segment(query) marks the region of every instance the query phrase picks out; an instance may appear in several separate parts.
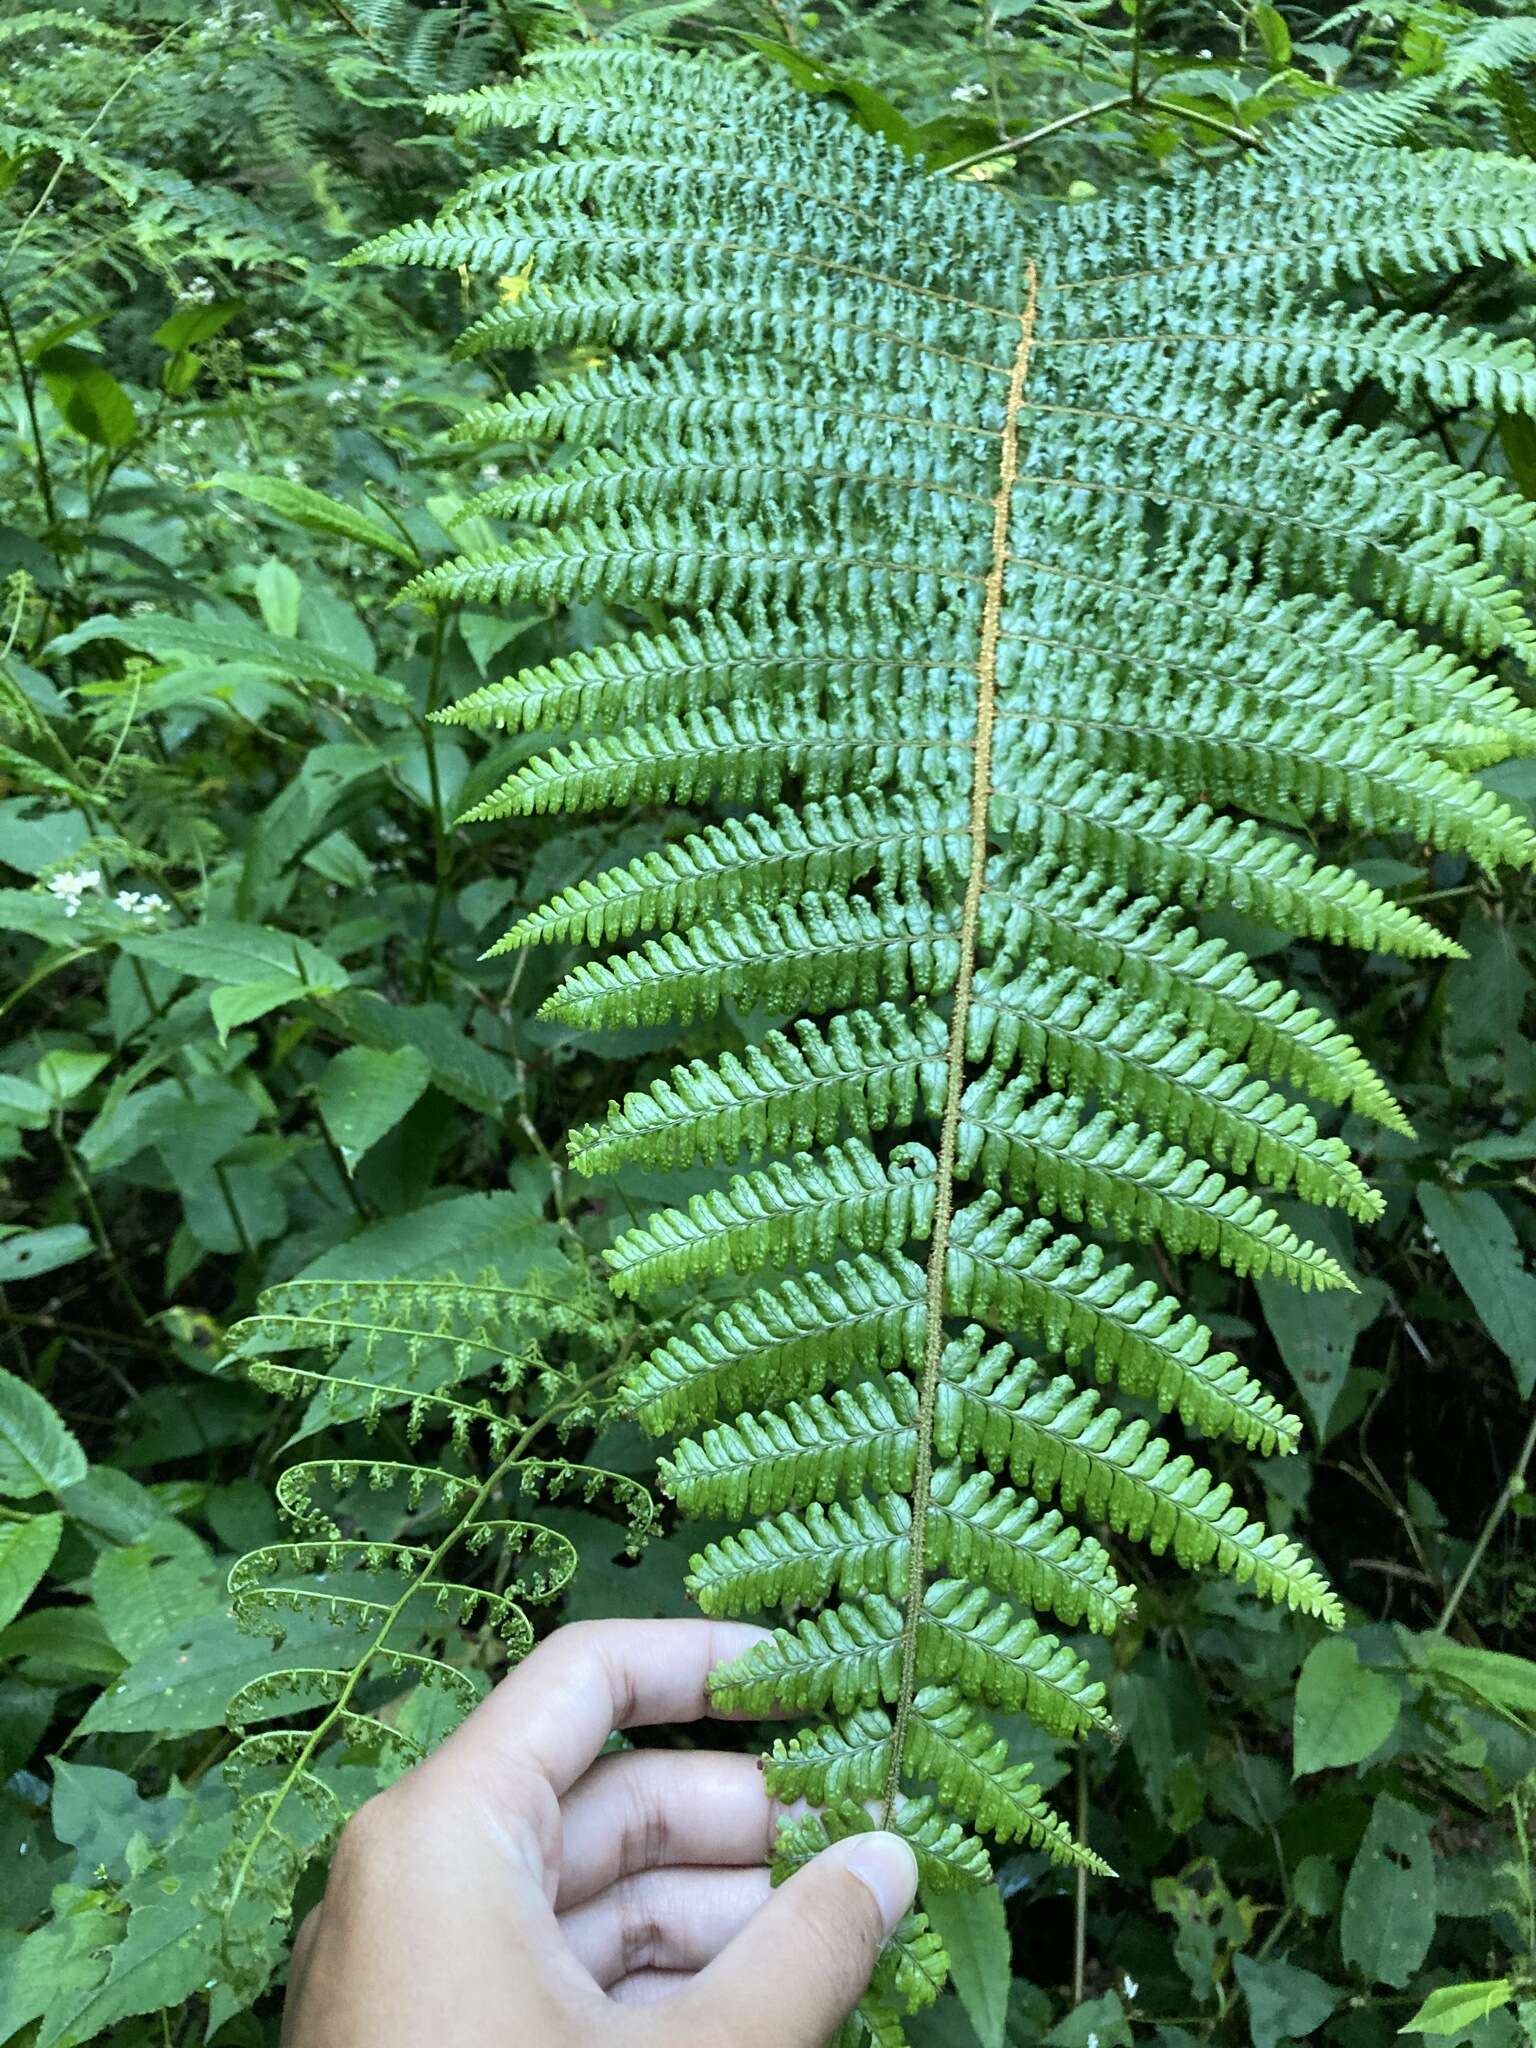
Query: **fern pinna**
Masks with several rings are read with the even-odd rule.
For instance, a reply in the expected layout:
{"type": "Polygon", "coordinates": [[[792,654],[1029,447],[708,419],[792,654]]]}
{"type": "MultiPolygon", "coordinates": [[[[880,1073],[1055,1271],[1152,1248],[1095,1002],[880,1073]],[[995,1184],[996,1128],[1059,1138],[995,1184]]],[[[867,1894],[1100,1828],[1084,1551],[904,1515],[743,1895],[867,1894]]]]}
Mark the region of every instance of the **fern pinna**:
{"type": "MultiPolygon", "coordinates": [[[[235,1994],[252,2001],[274,1968],[298,1880],[364,1799],[423,1756],[486,1692],[491,1668],[533,1646],[529,1607],[558,1599],[577,1567],[577,1547],[557,1522],[578,1501],[620,1517],[636,1553],[654,1526],[654,1501],[644,1484],[565,1456],[565,1435],[594,1426],[621,1358],[621,1317],[578,1265],[556,1255],[546,1270],[488,1271],[478,1280],[298,1278],[274,1286],[229,1334],[228,1358],[268,1393],[308,1403],[298,1435],[312,1439],[337,1424],[392,1425],[394,1454],[360,1457],[318,1452],[282,1472],[276,1503],[295,1533],[242,1556],[229,1575],[230,1604],[244,1627],[284,1640],[268,1671],[241,1686],[226,1710],[235,1744],[222,1769],[240,1794],[230,1842],[220,1859],[209,1899],[221,1928],[221,1979],[235,1994]]],[[[503,1260],[512,1259],[517,1233],[506,1232],[503,1260]]]]}
{"type": "Polygon", "coordinates": [[[570,1142],[579,1167],[752,1165],[619,1240],[613,1284],[634,1297],[778,1271],[685,1323],[628,1377],[631,1406],[652,1432],[685,1432],[662,1470],[683,1511],[747,1524],[694,1559],[693,1589],[708,1614],[801,1613],[718,1678],[725,1704],[823,1716],[769,1759],[771,1787],[856,1826],[870,1802],[915,1842],[930,1885],[985,1873],[974,1829],[1089,1861],[983,1718],[1022,1708],[1063,1736],[1104,1725],[1100,1685],[1046,1623],[1109,1632],[1132,1600],[1092,1524],[1330,1621],[1339,1609],[1317,1568],[1148,1418],[1271,1453],[1296,1442],[1298,1423],[1116,1239],[1324,1288],[1349,1282],[1265,1203],[1282,1191],[1369,1220],[1380,1200],[1301,1097],[1405,1128],[1393,1096],[1346,1034],[1197,921],[1220,908],[1314,940],[1421,956],[1456,952],[1433,923],[1307,842],[1313,818],[1461,850],[1486,865],[1530,858],[1534,837],[1475,771],[1536,746],[1536,717],[1485,670],[1534,646],[1515,583],[1536,564],[1536,507],[1430,452],[1404,428],[1348,426],[1323,395],[1369,384],[1428,407],[1536,407],[1531,348],[1373,304],[1361,281],[1536,254],[1536,171],[1492,158],[1350,147],[1299,124],[1287,149],[1086,206],[1051,208],[936,175],[791,86],[707,59],[600,48],[552,53],[523,81],[452,103],[467,123],[531,131],[541,149],[364,254],[485,272],[503,287],[465,347],[547,351],[548,380],[471,418],[465,444],[555,443],[566,455],[477,501],[526,531],[420,577],[408,594],[436,606],[602,598],[637,618],[630,638],[492,683],[448,714],[469,725],[566,731],[469,815],[691,805],[700,817],[657,850],[560,892],[506,936],[614,948],[573,969],[546,1010],[577,1025],[625,1026],[734,1010],[787,1020],[628,1096],[570,1142]]]}

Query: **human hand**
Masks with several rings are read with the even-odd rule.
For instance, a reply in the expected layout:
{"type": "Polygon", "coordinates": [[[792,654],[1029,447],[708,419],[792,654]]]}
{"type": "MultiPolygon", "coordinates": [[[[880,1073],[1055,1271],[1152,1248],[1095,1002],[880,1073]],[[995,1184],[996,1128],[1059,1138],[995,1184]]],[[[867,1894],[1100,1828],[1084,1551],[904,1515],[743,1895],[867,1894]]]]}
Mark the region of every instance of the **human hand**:
{"type": "Polygon", "coordinates": [[[539,1646],[431,1757],[362,1808],[343,1832],[323,1902],[304,1923],[293,1956],[283,2034],[284,2048],[814,2048],[826,2041],[860,1997],[885,1937],[911,1904],[916,1860],[898,1836],[870,1833],[837,1843],[772,1892],[766,1866],[779,1818],[753,1756],[728,1752],[644,1750],[598,1758],[611,1730],[708,1717],[707,1674],[763,1634],[752,1627],[687,1620],[586,1623],[563,1628],[539,1646]]]}

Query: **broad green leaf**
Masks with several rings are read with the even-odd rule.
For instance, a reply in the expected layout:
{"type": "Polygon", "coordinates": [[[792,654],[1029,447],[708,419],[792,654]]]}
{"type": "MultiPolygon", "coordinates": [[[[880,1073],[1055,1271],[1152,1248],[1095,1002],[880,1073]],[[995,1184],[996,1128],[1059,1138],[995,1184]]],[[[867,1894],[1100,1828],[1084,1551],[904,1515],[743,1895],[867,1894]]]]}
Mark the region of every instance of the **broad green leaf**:
{"type": "Polygon", "coordinates": [[[468,1035],[463,1020],[443,1004],[405,1006],[389,1003],[370,990],[349,989],[329,1006],[329,1013],[354,1040],[383,1051],[413,1046],[431,1062],[433,1084],[453,1099],[480,1113],[493,1114],[520,1088],[513,1064],[484,1047],[468,1035]]]}
{"type": "Polygon", "coordinates": [[[1499,426],[1500,443],[1513,480],[1527,498],[1536,499],[1536,422],[1521,414],[1511,414],[1501,420],[1499,426]]]}
{"type": "Polygon", "coordinates": [[[248,621],[225,618],[187,620],[168,614],[151,613],[120,618],[95,618],[49,644],[49,657],[57,659],[99,639],[113,640],[162,662],[224,665],[310,684],[321,689],[401,704],[409,701],[404,687],[310,641],[277,637],[248,621]]]}
{"type": "Polygon", "coordinates": [[[125,1934],[109,1952],[106,1976],[84,1994],[51,2002],[38,2035],[36,2048],[81,2048],[81,2044],[97,2041],[121,2021],[142,2014],[180,2011],[206,1983],[217,1959],[217,1929],[214,1914],[198,1900],[194,1886],[184,1885],[172,1895],[145,1899],[129,1912],[125,1934]]]}
{"type": "Polygon", "coordinates": [[[80,1225],[66,1224],[0,1237],[0,1283],[25,1280],[43,1275],[80,1260],[92,1252],[93,1244],[89,1231],[80,1225]]]}
{"type": "Polygon", "coordinates": [[[89,1883],[102,1864],[118,1882],[128,1875],[128,1855],[136,1836],[149,1845],[161,1844],[174,1830],[186,1812],[186,1797],[175,1795],[147,1799],[141,1796],[133,1778],[118,1770],[77,1763],[60,1756],[51,1759],[53,1786],[50,1809],[52,1827],[59,1841],[77,1850],[74,1882],[89,1883]]]}
{"type": "Polygon", "coordinates": [[[72,429],[94,445],[117,449],[129,446],[138,432],[138,420],[133,402],[99,355],[70,344],[61,344],[46,350],[36,359],[44,384],[60,415],[72,429]]]}
{"type": "Polygon", "coordinates": [[[1254,1283],[1264,1316],[1320,1443],[1328,1440],[1330,1419],[1346,1381],[1358,1337],[1378,1317],[1389,1298],[1387,1289],[1378,1282],[1353,1274],[1353,1236],[1348,1224],[1334,1214],[1283,1201],[1275,1206],[1285,1222],[1333,1254],[1353,1280],[1356,1292],[1337,1288],[1303,1292],[1283,1279],[1263,1274],[1254,1283]]]}
{"type": "MultiPolygon", "coordinates": [[[[131,1666],[95,1700],[78,1726],[79,1735],[99,1732],[181,1734],[219,1726],[228,1702],[241,1685],[273,1669],[274,1655],[270,1641],[242,1632],[229,1609],[192,1620],[131,1666]]],[[[294,1616],[289,1624],[282,1653],[285,1663],[328,1669],[347,1669],[360,1650],[356,1640],[316,1616],[294,1616]]]]}
{"type": "Polygon", "coordinates": [[[49,1097],[37,1084],[18,1075],[0,1074],[0,1123],[15,1126],[22,1129],[37,1130],[46,1128],[49,1121],[51,1108],[49,1097]]]}
{"type": "Polygon", "coordinates": [[[24,1667],[34,1676],[86,1677],[110,1681],[123,1669],[123,1661],[104,1634],[99,1618],[91,1607],[78,1604],[37,1609],[16,1620],[0,1634],[0,1661],[24,1667]]]}
{"type": "Polygon", "coordinates": [[[921,134],[887,97],[851,73],[844,72],[784,41],[748,33],[741,40],[784,69],[802,90],[813,95],[833,94],[846,101],[859,125],[893,143],[907,155],[919,159],[923,154],[921,134]]]}
{"type": "Polygon", "coordinates": [[[209,1007],[221,1044],[227,1043],[230,1032],[267,1014],[276,1009],[312,994],[325,995],[332,991],[324,986],[313,990],[291,978],[275,978],[232,987],[221,987],[211,993],[209,1007]]]}
{"type": "Polygon", "coordinates": [[[192,977],[237,987],[255,983],[288,980],[295,997],[308,988],[340,989],[350,980],[345,967],[301,936],[260,925],[215,920],[180,929],[132,936],[122,941],[124,951],[192,977]]]}
{"type": "Polygon", "coordinates": [[[39,1062],[36,1070],[38,1082],[54,1104],[62,1106],[84,1091],[110,1062],[110,1054],[61,1048],[47,1053],[39,1062]]]}
{"type": "Polygon", "coordinates": [[[1239,1953],[1234,1960],[1234,1969],[1247,2003],[1250,2035],[1254,2048],[1277,2048],[1282,2039],[1302,2039],[1313,2033],[1339,2006],[1345,1994],[1309,1971],[1282,1961],[1264,1961],[1239,1953]]]}
{"type": "Polygon", "coordinates": [[[1511,1999],[1514,1987],[1508,1977],[1491,1980],[1443,1986],[1431,1993],[1398,2032],[1442,2036],[1457,2035],[1474,2026],[1511,1999]]]}
{"type": "Polygon", "coordinates": [[[85,1455],[77,1440],[45,1398],[23,1380],[0,1367],[0,1495],[23,1499],[44,1493],[56,1493],[83,1480],[88,1467],[85,1455]]]}
{"type": "Polygon", "coordinates": [[[63,1515],[53,1512],[15,1523],[0,1523],[0,1628],[9,1624],[21,1610],[54,1559],[64,1528],[63,1515]]]}
{"type": "Polygon", "coordinates": [[[1290,32],[1282,15],[1266,0],[1259,0],[1254,17],[1268,60],[1277,67],[1290,63],[1292,49],[1290,32]]]}
{"type": "Polygon", "coordinates": [[[1435,1926],[1435,1869],[1427,1819],[1416,1809],[1383,1792],[1377,1799],[1345,1886],[1340,1923],[1341,1946],[1345,1962],[1369,1983],[1384,1983],[1399,1989],[1406,1987],[1428,1950],[1435,1926]]]}
{"type": "Polygon", "coordinates": [[[281,518],[304,529],[356,541],[389,554],[410,567],[419,566],[420,557],[401,535],[388,525],[342,501],[331,499],[305,485],[265,475],[220,471],[213,480],[214,485],[234,492],[276,513],[281,518]]]}
{"type": "Polygon", "coordinates": [[[1536,1723],[1536,1662],[1513,1655],[1458,1643],[1433,1635],[1419,1639],[1423,1656],[1431,1670],[1455,1682],[1499,1710],[1512,1713],[1536,1723]]]}
{"type": "Polygon", "coordinates": [[[413,1046],[404,1046],[392,1053],[354,1046],[331,1060],[315,1090],[321,1118],[349,1167],[400,1121],[430,1084],[432,1068],[427,1057],[413,1046]]]}
{"type": "Polygon", "coordinates": [[[181,307],[166,319],[151,337],[154,345],[172,352],[194,347],[219,333],[245,306],[245,299],[237,297],[181,307]]]}
{"type": "Polygon", "coordinates": [[[262,564],[254,580],[254,590],[263,619],[270,632],[281,638],[292,638],[297,634],[303,586],[289,565],[273,558],[262,564]]]}
{"type": "Polygon", "coordinates": [[[136,1544],[102,1552],[91,1573],[91,1593],[110,1641],[130,1662],[148,1654],[185,1624],[220,1607],[220,1590],[207,1547],[180,1523],[161,1522],[136,1544]]]}
{"type": "Polygon", "coordinates": [[[1400,1709],[1400,1691],[1388,1676],[1360,1665],[1355,1642],[1337,1635],[1317,1643],[1307,1656],[1298,1681],[1295,1698],[1293,1775],[1299,1777],[1321,1770],[1357,1764],[1374,1753],[1394,1730],[1400,1709]]]}
{"type": "Polygon", "coordinates": [[[949,1957],[952,1982],[983,2048],[1003,2048],[1012,1975],[1012,1949],[1001,1892],[994,1883],[978,1889],[927,1893],[922,1904],[949,1957]]]}
{"type": "Polygon", "coordinates": [[[1536,1278],[1526,1269],[1515,1229],[1495,1197],[1481,1190],[1449,1190],[1421,1181],[1417,1191],[1419,1207],[1489,1335],[1509,1359],[1521,1397],[1528,1398],[1536,1388],[1536,1278]]]}
{"type": "Polygon", "coordinates": [[[130,1544],[143,1537],[164,1513],[151,1492],[128,1474],[110,1465],[92,1464],[82,1480],[60,1491],[58,1498],[71,1518],[118,1544],[130,1544]]]}

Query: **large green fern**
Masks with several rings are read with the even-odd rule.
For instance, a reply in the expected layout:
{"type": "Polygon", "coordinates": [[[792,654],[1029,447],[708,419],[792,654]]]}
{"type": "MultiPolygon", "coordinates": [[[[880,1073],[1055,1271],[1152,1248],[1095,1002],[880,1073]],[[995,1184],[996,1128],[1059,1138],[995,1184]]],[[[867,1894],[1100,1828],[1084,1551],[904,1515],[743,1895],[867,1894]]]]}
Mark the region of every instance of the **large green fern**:
{"type": "Polygon", "coordinates": [[[570,1023],[609,1027],[753,1009],[786,1020],[740,1050],[687,1062],[571,1139],[578,1166],[756,1163],[619,1241],[613,1282],[632,1296],[778,1270],[686,1323],[629,1376],[632,1408],[654,1432],[686,1431],[663,1470],[683,1510],[748,1524],[695,1559],[692,1589],[710,1614],[800,1612],[718,1680],[726,1704],[820,1715],[769,1760],[772,1788],[852,1816],[869,1801],[916,1841],[931,1885],[986,1869],[953,1822],[1091,1861],[992,1735],[983,1711],[1024,1709],[1062,1736],[1104,1724],[1101,1688],[1046,1623],[1111,1630],[1131,1601],[1091,1523],[1330,1621],[1339,1609],[1317,1568],[1148,1418],[1268,1451],[1292,1448],[1300,1426],[1116,1238],[1320,1287],[1349,1283],[1265,1203],[1281,1191],[1371,1219],[1380,1201],[1301,1096],[1405,1128],[1394,1099],[1348,1036],[1196,921],[1220,908],[1317,940],[1423,956],[1456,950],[1421,914],[1314,849],[1309,820],[1432,842],[1487,863],[1529,860],[1536,841],[1475,771],[1536,746],[1536,718],[1487,669],[1536,645],[1516,589],[1536,561],[1536,508],[1391,427],[1347,426],[1329,396],[1366,383],[1431,406],[1536,408],[1532,350],[1428,316],[1375,310],[1366,282],[1536,254],[1536,173],[1496,158],[1349,147],[1299,127],[1293,149],[1080,208],[1029,207],[977,182],[938,178],[793,88],[709,61],[604,49],[554,53],[525,81],[459,103],[467,122],[531,130],[551,150],[482,180],[441,217],[363,252],[514,279],[465,345],[549,351],[549,381],[479,413],[465,441],[558,443],[569,459],[486,494],[480,508],[531,530],[411,586],[426,603],[605,599],[647,622],[624,641],[489,685],[449,714],[467,724],[566,730],[471,815],[685,804],[704,815],[662,849],[562,892],[507,936],[615,946],[571,973],[546,1008],[570,1023]]]}

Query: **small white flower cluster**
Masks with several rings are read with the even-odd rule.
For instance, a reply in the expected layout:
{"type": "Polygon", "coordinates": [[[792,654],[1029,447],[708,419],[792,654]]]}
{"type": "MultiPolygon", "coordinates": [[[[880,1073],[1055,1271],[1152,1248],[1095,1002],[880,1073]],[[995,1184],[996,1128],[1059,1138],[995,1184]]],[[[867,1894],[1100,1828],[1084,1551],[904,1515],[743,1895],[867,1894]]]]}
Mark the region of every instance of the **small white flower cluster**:
{"type": "Polygon", "coordinates": [[[1138,1994],[1139,1988],[1139,1982],[1127,1973],[1123,1978],[1123,1990],[1127,2001],[1134,2001],[1138,1994]]]}
{"type": "Polygon", "coordinates": [[[63,900],[66,916],[73,917],[78,915],[84,895],[100,887],[102,877],[99,869],[83,869],[78,871],[66,871],[51,877],[47,885],[49,892],[63,900]]]}
{"type": "Polygon", "coordinates": [[[216,286],[206,277],[199,275],[183,288],[180,296],[185,301],[196,304],[211,304],[217,296],[216,286]]]}
{"type": "Polygon", "coordinates": [[[119,890],[115,896],[114,901],[118,909],[129,915],[142,919],[148,919],[165,910],[167,906],[163,898],[157,893],[143,893],[127,890],[119,890]]]}
{"type": "Polygon", "coordinates": [[[988,89],[983,82],[973,82],[956,86],[951,92],[950,97],[953,102],[962,104],[971,103],[986,98],[988,89]]]}
{"type": "Polygon", "coordinates": [[[485,463],[477,473],[477,481],[483,485],[493,485],[499,483],[503,480],[503,471],[499,465],[492,463],[485,463]]]}

